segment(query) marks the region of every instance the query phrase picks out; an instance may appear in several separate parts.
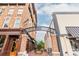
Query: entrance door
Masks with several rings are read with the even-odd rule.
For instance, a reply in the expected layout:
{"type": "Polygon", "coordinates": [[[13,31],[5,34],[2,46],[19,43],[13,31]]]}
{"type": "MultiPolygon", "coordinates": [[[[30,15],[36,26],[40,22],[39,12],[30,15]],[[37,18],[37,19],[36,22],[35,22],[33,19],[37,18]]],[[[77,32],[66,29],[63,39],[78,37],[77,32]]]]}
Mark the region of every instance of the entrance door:
{"type": "Polygon", "coordinates": [[[19,36],[17,35],[10,35],[9,37],[11,41],[10,42],[10,56],[16,56],[17,54],[17,48],[18,50],[17,45],[17,41],[19,38],[19,36]]]}

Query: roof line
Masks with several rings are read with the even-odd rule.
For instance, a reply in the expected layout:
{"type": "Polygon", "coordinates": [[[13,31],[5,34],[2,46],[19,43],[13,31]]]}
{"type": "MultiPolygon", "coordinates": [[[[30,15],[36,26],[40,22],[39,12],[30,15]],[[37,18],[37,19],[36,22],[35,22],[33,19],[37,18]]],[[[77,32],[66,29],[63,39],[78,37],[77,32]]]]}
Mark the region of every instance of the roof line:
{"type": "Polygon", "coordinates": [[[79,12],[75,12],[77,11],[73,12],[53,12],[53,14],[79,14],[79,12]]]}

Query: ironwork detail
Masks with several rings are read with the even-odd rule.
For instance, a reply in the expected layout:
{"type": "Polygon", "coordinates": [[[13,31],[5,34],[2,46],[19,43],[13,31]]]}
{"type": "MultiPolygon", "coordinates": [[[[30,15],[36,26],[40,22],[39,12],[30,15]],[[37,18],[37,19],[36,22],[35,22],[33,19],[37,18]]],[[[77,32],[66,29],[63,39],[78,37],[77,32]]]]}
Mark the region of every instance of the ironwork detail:
{"type": "MultiPolygon", "coordinates": [[[[30,41],[35,47],[32,48],[36,49],[36,42],[32,36],[31,38],[31,34],[30,36],[29,32],[38,31],[42,31],[51,32],[49,33],[54,34],[54,29],[49,27],[42,26],[38,26],[36,27],[32,27],[26,28],[22,31],[29,37],[28,41],[29,39],[29,43],[30,41]]],[[[49,55],[51,55],[50,53],[49,55]]]]}
{"type": "Polygon", "coordinates": [[[26,28],[23,30],[29,32],[38,31],[44,31],[49,32],[54,34],[54,29],[49,27],[41,26],[36,26],[38,27],[32,27],[26,28]]]}

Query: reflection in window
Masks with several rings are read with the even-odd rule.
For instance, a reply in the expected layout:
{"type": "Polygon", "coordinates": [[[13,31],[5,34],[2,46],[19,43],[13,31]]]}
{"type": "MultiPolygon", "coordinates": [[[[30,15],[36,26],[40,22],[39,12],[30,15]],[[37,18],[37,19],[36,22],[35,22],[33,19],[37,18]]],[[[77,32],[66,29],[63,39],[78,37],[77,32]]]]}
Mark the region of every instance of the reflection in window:
{"type": "Polygon", "coordinates": [[[15,21],[14,26],[14,28],[19,28],[20,24],[20,20],[21,21],[18,17],[15,21]]]}
{"type": "Polygon", "coordinates": [[[11,17],[7,16],[4,21],[3,26],[4,27],[8,27],[8,25],[10,21],[11,17]]]}

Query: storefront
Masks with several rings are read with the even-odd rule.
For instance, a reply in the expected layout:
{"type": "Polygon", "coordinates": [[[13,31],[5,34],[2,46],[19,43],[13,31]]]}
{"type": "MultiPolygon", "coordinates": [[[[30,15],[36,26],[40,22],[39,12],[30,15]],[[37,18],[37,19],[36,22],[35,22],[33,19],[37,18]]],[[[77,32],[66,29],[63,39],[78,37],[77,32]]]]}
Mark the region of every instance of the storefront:
{"type": "Polygon", "coordinates": [[[21,30],[17,29],[0,29],[0,54],[5,55],[17,55],[18,50],[19,52],[21,40],[20,35],[21,37],[21,30]]]}

